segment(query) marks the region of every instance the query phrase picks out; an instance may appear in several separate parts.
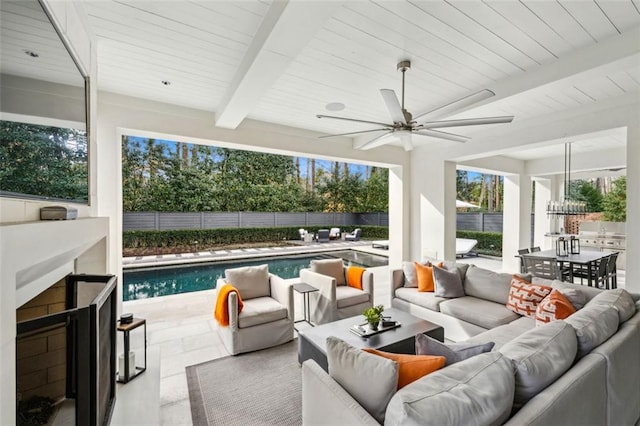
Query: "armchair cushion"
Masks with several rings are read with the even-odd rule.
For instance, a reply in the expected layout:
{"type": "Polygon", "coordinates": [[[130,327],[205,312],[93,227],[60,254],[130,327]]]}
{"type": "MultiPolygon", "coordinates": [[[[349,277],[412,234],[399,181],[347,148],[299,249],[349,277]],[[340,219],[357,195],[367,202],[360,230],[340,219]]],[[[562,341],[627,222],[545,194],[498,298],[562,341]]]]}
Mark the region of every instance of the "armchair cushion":
{"type": "Polygon", "coordinates": [[[352,287],[346,286],[336,287],[336,293],[337,307],[338,309],[362,303],[368,302],[370,297],[368,293],[364,291],[356,289],[352,287]]]}
{"type": "Polygon", "coordinates": [[[287,318],[287,308],[271,297],[260,297],[244,301],[244,309],[238,314],[239,328],[246,328],[287,318]]]}
{"type": "Polygon", "coordinates": [[[360,267],[354,266],[349,266],[347,269],[347,277],[346,281],[348,286],[361,290],[363,289],[363,284],[362,280],[365,269],[360,267]]]}
{"type": "Polygon", "coordinates": [[[324,275],[329,276],[335,279],[338,286],[342,286],[346,284],[345,277],[344,265],[341,259],[337,259],[315,260],[310,261],[310,267],[311,271],[324,275]]]}
{"type": "Polygon", "coordinates": [[[241,294],[244,301],[258,297],[270,296],[270,288],[268,266],[267,264],[258,266],[234,268],[225,270],[226,282],[233,285],[241,294]]]}

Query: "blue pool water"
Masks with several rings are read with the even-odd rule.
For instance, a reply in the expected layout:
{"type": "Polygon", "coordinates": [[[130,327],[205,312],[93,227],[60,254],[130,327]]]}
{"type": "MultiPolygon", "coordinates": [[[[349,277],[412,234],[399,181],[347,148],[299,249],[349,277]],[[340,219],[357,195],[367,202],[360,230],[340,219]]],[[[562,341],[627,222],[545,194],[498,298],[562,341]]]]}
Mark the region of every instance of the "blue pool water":
{"type": "Polygon", "coordinates": [[[387,265],[389,260],[385,257],[349,250],[309,255],[264,258],[248,260],[196,264],[125,270],[123,274],[123,300],[125,301],[211,289],[215,288],[217,279],[223,277],[225,269],[246,266],[253,266],[268,263],[270,272],[285,279],[298,277],[300,269],[308,268],[310,260],[317,259],[342,258],[346,264],[368,267],[387,265]]]}

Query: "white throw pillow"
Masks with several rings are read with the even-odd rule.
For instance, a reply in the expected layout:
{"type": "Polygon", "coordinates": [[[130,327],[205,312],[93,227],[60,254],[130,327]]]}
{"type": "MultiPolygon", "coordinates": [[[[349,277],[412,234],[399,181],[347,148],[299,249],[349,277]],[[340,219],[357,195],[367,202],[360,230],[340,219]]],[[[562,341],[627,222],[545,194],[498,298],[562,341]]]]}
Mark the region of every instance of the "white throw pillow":
{"type": "Polygon", "coordinates": [[[225,281],[235,287],[240,294],[241,298],[247,300],[259,297],[266,297],[270,296],[270,279],[269,277],[268,264],[256,266],[225,269],[225,281]]]}
{"type": "Polygon", "coordinates": [[[311,271],[324,275],[329,276],[336,279],[336,284],[340,286],[341,285],[346,285],[346,281],[345,277],[344,266],[342,259],[325,259],[321,260],[312,260],[310,263],[310,267],[311,271]]]}
{"type": "Polygon", "coordinates": [[[380,423],[384,423],[385,413],[389,401],[395,393],[398,383],[399,368],[398,363],[385,358],[362,351],[335,337],[329,337],[326,341],[327,355],[329,375],[341,386],[380,423]]]}

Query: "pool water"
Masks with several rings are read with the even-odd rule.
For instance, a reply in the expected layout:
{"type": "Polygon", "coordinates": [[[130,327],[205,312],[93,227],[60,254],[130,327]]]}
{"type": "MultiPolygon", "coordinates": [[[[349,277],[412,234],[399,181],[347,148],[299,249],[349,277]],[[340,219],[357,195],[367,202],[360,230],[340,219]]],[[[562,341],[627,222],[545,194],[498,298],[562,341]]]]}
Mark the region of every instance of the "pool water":
{"type": "Polygon", "coordinates": [[[311,260],[320,259],[342,258],[346,264],[366,267],[385,266],[389,263],[387,257],[349,250],[340,251],[309,255],[284,256],[237,261],[202,263],[188,265],[172,266],[125,270],[123,274],[123,300],[126,301],[212,289],[216,286],[217,279],[224,277],[225,269],[244,266],[269,265],[269,272],[286,279],[298,277],[301,269],[308,268],[311,260]]]}

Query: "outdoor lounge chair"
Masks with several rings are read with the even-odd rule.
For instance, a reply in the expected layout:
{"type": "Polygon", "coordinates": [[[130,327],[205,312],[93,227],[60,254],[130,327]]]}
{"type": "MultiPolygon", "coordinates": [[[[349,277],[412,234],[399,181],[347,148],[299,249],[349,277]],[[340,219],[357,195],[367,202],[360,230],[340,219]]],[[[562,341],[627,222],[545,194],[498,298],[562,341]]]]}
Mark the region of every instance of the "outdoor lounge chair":
{"type": "Polygon", "coordinates": [[[229,326],[218,326],[218,331],[225,348],[233,355],[267,348],[291,341],[294,337],[294,316],[293,287],[283,279],[268,272],[268,264],[258,266],[234,268],[225,270],[225,278],[218,279],[216,288],[219,289],[226,283],[233,285],[238,291],[244,305],[242,311],[238,312],[237,293],[230,293],[227,298],[229,321],[229,326]]]}
{"type": "Polygon", "coordinates": [[[362,232],[360,228],[356,228],[354,231],[346,235],[345,240],[350,241],[359,241],[361,237],[361,234],[362,232]]]}
{"type": "Polygon", "coordinates": [[[300,274],[300,280],[320,290],[309,294],[311,321],[318,325],[362,314],[363,310],[373,306],[373,274],[369,271],[365,270],[361,278],[362,290],[346,285],[346,273],[347,269],[344,265],[342,259],[328,259],[324,260],[312,260],[309,269],[301,269],[300,274]]]}
{"type": "Polygon", "coordinates": [[[472,255],[477,256],[477,254],[474,250],[475,246],[478,244],[478,240],[472,239],[456,238],[456,257],[462,258],[466,255],[472,255]]]}
{"type": "Polygon", "coordinates": [[[335,227],[330,229],[329,238],[332,239],[340,239],[341,235],[341,233],[340,228],[337,228],[335,227]]]}
{"type": "Polygon", "coordinates": [[[329,242],[330,238],[330,231],[326,229],[319,229],[317,235],[317,242],[329,242]]]}

